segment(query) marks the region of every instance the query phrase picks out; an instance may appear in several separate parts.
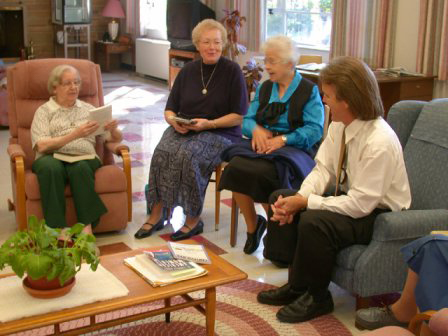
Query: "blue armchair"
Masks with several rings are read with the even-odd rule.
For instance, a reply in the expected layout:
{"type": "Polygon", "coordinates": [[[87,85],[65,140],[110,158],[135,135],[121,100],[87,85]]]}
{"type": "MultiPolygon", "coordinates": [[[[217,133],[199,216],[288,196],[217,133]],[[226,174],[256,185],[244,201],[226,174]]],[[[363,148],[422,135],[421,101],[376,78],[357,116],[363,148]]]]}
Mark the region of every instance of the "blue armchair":
{"type": "Polygon", "coordinates": [[[337,265],[333,271],[332,282],[356,295],[358,308],[366,304],[362,299],[377,295],[401,291],[405,282],[407,267],[399,251],[402,246],[415,239],[428,234],[431,230],[448,230],[448,99],[437,99],[430,102],[412,101],[403,101],[396,104],[390,109],[387,120],[398,136],[404,150],[404,158],[410,183],[412,198],[411,209],[405,211],[384,213],[378,216],[375,223],[372,241],[369,245],[354,245],[343,250],[337,256],[337,265]]]}

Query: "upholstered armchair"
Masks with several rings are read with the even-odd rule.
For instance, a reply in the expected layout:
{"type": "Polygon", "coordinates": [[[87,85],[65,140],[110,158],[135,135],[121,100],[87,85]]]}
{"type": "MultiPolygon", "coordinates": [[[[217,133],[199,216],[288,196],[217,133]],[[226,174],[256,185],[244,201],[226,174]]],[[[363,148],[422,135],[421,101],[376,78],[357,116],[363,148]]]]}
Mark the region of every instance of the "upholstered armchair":
{"type": "Polygon", "coordinates": [[[8,126],[8,110],[7,97],[6,78],[6,67],[1,64],[0,65],[0,126],[8,126]]]}
{"type": "MultiPolygon", "coordinates": [[[[355,294],[359,299],[377,295],[401,291],[405,281],[407,266],[400,252],[400,248],[407,243],[420,237],[428,234],[433,230],[448,229],[448,134],[447,130],[448,120],[448,99],[438,99],[430,102],[410,101],[403,101],[394,105],[388,113],[388,122],[397,134],[403,147],[405,161],[411,189],[412,199],[411,209],[400,212],[391,212],[382,214],[377,217],[374,227],[373,238],[369,245],[355,245],[342,250],[337,257],[337,265],[333,273],[332,281],[341,287],[355,294]]],[[[358,307],[365,306],[364,300],[357,300],[358,307]]]]}
{"type": "MultiPolygon", "coordinates": [[[[39,218],[43,218],[37,176],[30,170],[36,155],[31,146],[30,128],[36,109],[50,98],[47,88],[47,80],[52,69],[61,64],[68,64],[77,68],[80,73],[82,81],[79,98],[95,106],[104,105],[101,74],[99,66],[87,60],[61,59],[41,59],[21,62],[8,69],[7,74],[8,85],[10,137],[7,151],[11,160],[11,170],[13,201],[9,200],[9,210],[15,210],[18,229],[23,230],[27,228],[27,217],[33,213],[39,218]]],[[[97,136],[96,151],[104,165],[95,172],[95,189],[109,211],[102,216],[94,232],[115,231],[126,228],[127,222],[132,220],[131,177],[129,151],[127,146],[117,143],[105,143],[97,136]],[[113,154],[121,156],[123,163],[123,170],[114,164],[113,154]]],[[[65,190],[66,200],[66,215],[67,223],[71,225],[77,222],[76,213],[69,185],[65,190]]]]}

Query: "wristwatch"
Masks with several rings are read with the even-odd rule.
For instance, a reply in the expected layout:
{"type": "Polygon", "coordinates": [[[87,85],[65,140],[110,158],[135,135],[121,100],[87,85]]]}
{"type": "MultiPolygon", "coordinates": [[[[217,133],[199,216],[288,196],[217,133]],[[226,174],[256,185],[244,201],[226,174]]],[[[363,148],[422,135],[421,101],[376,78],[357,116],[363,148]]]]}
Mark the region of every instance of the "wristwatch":
{"type": "Polygon", "coordinates": [[[286,135],[282,135],[281,138],[283,141],[286,146],[287,140],[287,139],[286,135]]]}

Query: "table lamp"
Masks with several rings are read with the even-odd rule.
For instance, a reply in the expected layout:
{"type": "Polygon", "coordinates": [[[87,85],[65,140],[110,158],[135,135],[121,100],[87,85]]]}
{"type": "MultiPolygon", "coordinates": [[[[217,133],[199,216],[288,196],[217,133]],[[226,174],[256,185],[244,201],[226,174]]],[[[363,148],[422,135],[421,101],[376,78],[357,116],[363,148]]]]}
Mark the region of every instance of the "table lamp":
{"type": "Polygon", "coordinates": [[[119,25],[117,21],[115,21],[115,18],[125,18],[125,14],[119,0],[108,0],[108,1],[105,7],[102,12],[102,16],[106,17],[110,17],[114,19],[108,24],[108,30],[111,40],[114,41],[117,37],[118,33],[119,25]]]}

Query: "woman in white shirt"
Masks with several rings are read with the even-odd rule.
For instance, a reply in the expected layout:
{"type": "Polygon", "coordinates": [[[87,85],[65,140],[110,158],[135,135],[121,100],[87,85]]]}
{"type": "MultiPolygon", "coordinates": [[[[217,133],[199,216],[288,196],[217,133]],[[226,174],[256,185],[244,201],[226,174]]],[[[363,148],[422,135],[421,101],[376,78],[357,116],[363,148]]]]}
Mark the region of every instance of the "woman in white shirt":
{"type": "MultiPolygon", "coordinates": [[[[94,106],[77,99],[81,84],[81,78],[76,68],[68,65],[61,65],[54,68],[50,74],[48,81],[48,90],[52,96],[49,101],[38,108],[34,116],[31,128],[32,146],[36,153],[36,159],[31,168],[38,178],[44,217],[48,226],[55,228],[63,228],[67,226],[65,215],[65,201],[64,190],[67,183],[69,183],[76,210],[78,222],[85,224],[84,232],[92,233],[92,227],[98,224],[101,215],[108,211],[94,189],[94,180],[95,172],[101,165],[101,161],[96,157],[94,132],[99,128],[97,122],[88,120],[89,112],[94,106]],[[71,155],[93,155],[93,158],[70,163],[53,158],[55,152],[71,155]]],[[[111,133],[107,141],[120,142],[123,134],[117,129],[117,120],[112,120],[103,127],[111,133]]]]}

